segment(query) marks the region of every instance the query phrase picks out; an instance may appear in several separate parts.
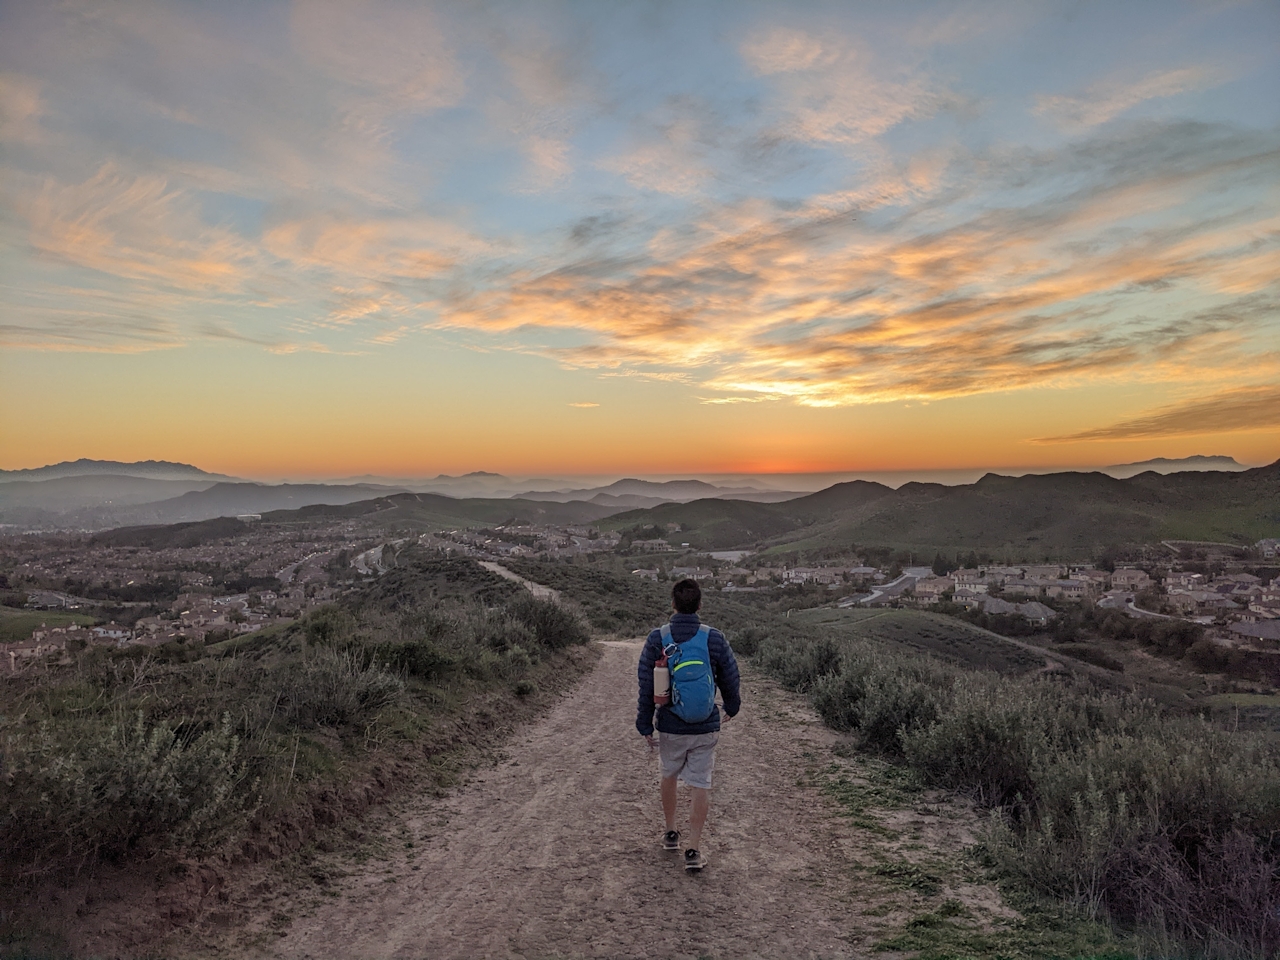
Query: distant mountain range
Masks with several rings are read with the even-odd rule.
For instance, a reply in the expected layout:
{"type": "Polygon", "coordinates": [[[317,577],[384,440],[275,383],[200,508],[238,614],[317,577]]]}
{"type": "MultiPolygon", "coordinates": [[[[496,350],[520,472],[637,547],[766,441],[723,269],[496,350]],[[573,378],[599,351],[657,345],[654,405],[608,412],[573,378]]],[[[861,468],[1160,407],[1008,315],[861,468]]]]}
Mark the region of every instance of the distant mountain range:
{"type": "Polygon", "coordinates": [[[162,480],[184,480],[233,481],[240,478],[208,472],[189,464],[151,460],[126,463],[127,462],[80,459],[32,469],[0,470],[0,483],[8,481],[41,481],[55,479],[104,475],[162,480]]]}
{"type": "MultiPolygon", "coordinates": [[[[553,479],[520,482],[481,470],[468,475],[372,482],[381,478],[351,478],[341,482],[262,484],[210,473],[191,465],[161,461],[126,463],[83,459],[29,470],[0,471],[0,523],[31,529],[104,529],[129,525],[175,523],[317,506],[342,507],[407,494],[421,495],[432,508],[414,507],[418,513],[468,523],[470,506],[440,507],[441,501],[508,505],[484,509],[484,515],[564,516],[578,518],[568,522],[590,522],[613,516],[623,525],[641,522],[645,516],[685,525],[710,546],[732,547],[789,537],[791,531],[807,530],[806,537],[823,542],[850,536],[879,538],[873,542],[951,543],[951,531],[966,542],[987,543],[992,537],[955,527],[955,505],[964,501],[965,491],[1017,479],[1021,490],[1047,490],[1068,481],[1036,481],[1034,476],[992,479],[994,473],[971,484],[905,483],[898,487],[865,480],[836,484],[816,494],[767,488],[764,482],[746,477],[716,484],[696,479],[657,481],[628,478],[593,487],[559,486],[553,479]],[[901,518],[871,521],[872,511],[857,524],[820,531],[818,515],[805,512],[825,503],[843,517],[848,516],[852,497],[863,511],[862,501],[907,504],[920,516],[928,513],[922,503],[944,501],[952,519],[920,521],[937,534],[900,528],[901,518]],[[550,504],[575,505],[569,510],[551,510],[550,504]]],[[[1138,480],[1199,470],[1204,477],[1251,473],[1231,458],[1199,456],[1173,460],[1163,458],[1105,468],[1104,472],[1044,474],[1040,477],[1092,477],[1090,484],[1132,477],[1138,480]]],[[[992,531],[1003,522],[998,513],[989,517],[992,531]]],[[[1078,494],[1064,487],[1055,496],[1071,498],[1078,494]]],[[[1127,529],[1122,523],[1112,531],[1116,537],[1127,529]]],[[[1204,512],[1213,506],[1208,500],[1197,507],[1204,512]]],[[[1196,539],[1186,529],[1176,535],[1196,539]]]]}
{"type": "Polygon", "coordinates": [[[261,484],[209,472],[188,464],[164,461],[120,462],[83,459],[34,469],[0,471],[0,522],[32,529],[99,529],[135,524],[188,522],[324,503],[343,504],[376,497],[405,488],[372,484],[261,484]]]}
{"type": "Polygon", "coordinates": [[[1152,471],[1163,474],[1188,471],[1240,471],[1248,469],[1245,465],[1239,463],[1229,456],[1213,456],[1196,455],[1188,457],[1175,459],[1158,458],[1132,463],[1107,466],[1102,468],[1102,472],[1123,479],[1148,471],[1152,471]]]}
{"type": "Polygon", "coordinates": [[[609,506],[626,507],[649,507],[668,502],[687,502],[698,499],[710,498],[733,499],[764,502],[779,502],[803,496],[804,492],[766,490],[753,486],[721,487],[699,480],[677,480],[661,482],[632,479],[623,479],[602,487],[548,491],[527,491],[518,495],[521,499],[566,502],[581,500],[609,506]]]}
{"type": "Polygon", "coordinates": [[[615,514],[600,524],[610,530],[679,524],[679,539],[700,550],[750,548],[779,551],[848,549],[854,544],[913,551],[925,562],[937,551],[976,550],[1012,560],[1097,557],[1106,547],[1181,539],[1250,545],[1260,539],[1280,535],[1280,463],[1235,471],[1143,472],[1125,480],[1098,473],[1067,472],[1011,477],[989,474],[972,484],[951,486],[910,482],[896,489],[866,480],[842,483],[810,495],[775,504],[707,499],[615,514]]]}
{"type": "Polygon", "coordinates": [[[591,504],[581,515],[593,519],[617,511],[711,497],[730,497],[776,501],[802,495],[747,486],[720,487],[697,480],[658,482],[626,479],[599,488],[522,492],[517,482],[496,473],[477,471],[458,477],[443,474],[429,480],[369,482],[380,478],[349,478],[339,482],[262,484],[210,473],[188,464],[154,461],[127,463],[87,459],[28,470],[0,471],[0,522],[30,529],[103,529],[122,526],[204,521],[218,517],[261,513],[322,504],[338,506],[403,492],[464,500],[510,500],[591,504]]]}
{"type": "MultiPolygon", "coordinates": [[[[435,494],[406,492],[343,504],[312,504],[301,508],[266,511],[261,514],[263,522],[291,522],[328,519],[373,518],[379,523],[397,530],[416,529],[426,532],[444,529],[500,525],[512,522],[567,525],[591,523],[608,514],[609,510],[592,504],[577,502],[565,504],[504,499],[457,499],[435,494]]],[[[246,532],[249,526],[232,517],[221,517],[201,521],[131,526],[112,529],[95,535],[92,542],[106,545],[152,547],[193,546],[246,532]]]]}

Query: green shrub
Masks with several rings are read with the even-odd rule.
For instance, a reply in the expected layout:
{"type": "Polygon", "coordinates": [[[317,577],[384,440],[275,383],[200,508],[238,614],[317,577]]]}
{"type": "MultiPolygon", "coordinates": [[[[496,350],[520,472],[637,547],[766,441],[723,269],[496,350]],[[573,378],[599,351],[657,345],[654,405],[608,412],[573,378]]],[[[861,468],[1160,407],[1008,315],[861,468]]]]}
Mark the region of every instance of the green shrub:
{"type": "Polygon", "coordinates": [[[363,663],[356,653],[321,649],[311,654],[289,674],[279,694],[279,703],[282,716],[288,720],[334,727],[367,716],[397,701],[404,692],[404,681],[379,663],[363,663]]]}
{"type": "Polygon", "coordinates": [[[229,718],[200,734],[183,737],[171,722],[147,723],[140,713],[134,722],[79,729],[46,721],[29,733],[5,737],[7,786],[0,794],[0,843],[9,859],[33,874],[103,858],[114,859],[156,841],[180,850],[204,846],[231,830],[244,810],[246,794],[241,785],[246,772],[239,758],[240,744],[229,718]]]}
{"type": "Polygon", "coordinates": [[[500,653],[512,647],[530,647],[537,643],[539,639],[530,625],[512,614],[507,608],[492,611],[485,611],[473,625],[476,642],[488,648],[500,653]]]}
{"type": "Polygon", "coordinates": [[[502,664],[501,671],[508,679],[521,677],[530,671],[536,662],[536,654],[520,645],[514,645],[502,653],[502,664]]]}
{"type": "Polygon", "coordinates": [[[756,626],[749,626],[732,633],[731,646],[735,653],[744,656],[755,656],[758,652],[763,641],[770,635],[766,629],[756,626]]]}
{"type": "Polygon", "coordinates": [[[1115,672],[1124,672],[1125,668],[1121,661],[1096,647],[1081,643],[1067,643],[1056,646],[1055,651],[1090,664],[1115,672]]]}
{"type": "MultiPolygon", "coordinates": [[[[1125,925],[1137,925],[1176,952],[1205,957],[1280,957],[1280,747],[1260,736],[1227,731],[1193,718],[1169,716],[1133,697],[1104,694],[1037,679],[1012,679],[955,668],[927,657],[889,654],[866,642],[821,636],[786,642],[775,638],[762,641],[756,660],[790,687],[808,691],[818,712],[831,727],[858,733],[863,748],[902,758],[928,782],[964,790],[994,810],[984,845],[999,867],[1050,893],[1125,925]]],[[[1192,637],[1189,631],[1167,631],[1149,636],[1177,644],[1192,637]]]]}
{"type": "Polygon", "coordinates": [[[529,594],[525,594],[506,604],[506,613],[529,629],[539,644],[550,649],[562,649],[570,646],[586,644],[591,638],[589,627],[583,618],[564,605],[548,600],[538,599],[529,594]]]}
{"type": "Polygon", "coordinates": [[[355,621],[351,614],[335,606],[328,606],[315,611],[305,619],[305,634],[309,643],[316,644],[330,643],[338,638],[349,634],[354,629],[355,621]]]}
{"type": "Polygon", "coordinates": [[[1045,726],[1027,709],[1034,697],[999,697],[990,682],[958,682],[952,695],[932,721],[901,729],[902,755],[932,783],[971,790],[981,802],[992,805],[1034,802],[1036,788],[1032,767],[1036,754],[1051,748],[1045,726]]]}
{"type": "Polygon", "coordinates": [[[902,755],[902,733],[935,721],[945,686],[941,676],[931,676],[928,662],[917,658],[887,658],[888,662],[876,662],[860,648],[846,653],[838,663],[836,671],[825,674],[813,684],[811,696],[817,710],[826,722],[837,729],[858,731],[863,746],[891,756],[902,755]]]}
{"type": "Polygon", "coordinates": [[[757,658],[763,667],[776,675],[788,687],[802,691],[810,691],[821,678],[839,674],[843,653],[840,643],[831,638],[824,636],[792,643],[771,637],[761,643],[757,658]]]}
{"type": "Polygon", "coordinates": [[[455,671],[459,665],[459,658],[429,639],[378,644],[370,649],[374,661],[413,677],[427,681],[439,680],[455,671]]]}

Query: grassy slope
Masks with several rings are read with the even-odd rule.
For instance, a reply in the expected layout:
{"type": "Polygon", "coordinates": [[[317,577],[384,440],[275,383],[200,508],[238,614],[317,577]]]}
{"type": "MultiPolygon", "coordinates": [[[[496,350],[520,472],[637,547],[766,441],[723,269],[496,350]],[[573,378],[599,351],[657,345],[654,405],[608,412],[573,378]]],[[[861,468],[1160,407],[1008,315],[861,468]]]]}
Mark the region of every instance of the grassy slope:
{"type": "Polygon", "coordinates": [[[93,617],[78,614],[43,611],[20,611],[15,609],[0,607],[0,643],[18,642],[29,638],[33,630],[44,624],[51,628],[75,624],[85,626],[92,625],[95,621],[93,617]]]}
{"type": "Polygon", "coordinates": [[[914,610],[871,610],[818,608],[793,613],[792,621],[818,632],[828,632],[842,639],[868,640],[903,652],[928,653],[967,667],[994,670],[1001,673],[1017,675],[1037,671],[1045,665],[1045,658],[984,630],[947,616],[914,610]]]}
{"type": "Polygon", "coordinates": [[[639,525],[655,524],[661,529],[669,523],[680,524],[680,536],[669,536],[671,540],[692,542],[696,546],[706,549],[727,548],[783,535],[797,529],[803,521],[794,518],[781,508],[786,504],[765,504],[747,501],[704,499],[682,504],[671,503],[651,508],[632,510],[609,517],[599,525],[604,529],[622,530],[639,525]]]}
{"type": "Polygon", "coordinates": [[[318,611],[297,625],[276,628],[208,647],[174,644],[153,648],[88,648],[69,666],[25,673],[0,687],[0,746],[11,781],[0,795],[0,870],[65,871],[94,861],[94,837],[112,859],[126,864],[137,854],[171,854],[187,845],[236,841],[250,857],[274,857],[295,847],[322,826],[357,815],[370,799],[436,774],[478,744],[488,741],[589,665],[595,654],[588,648],[564,649],[543,639],[526,591],[467,560],[408,555],[400,567],[338,605],[318,611]],[[176,770],[185,792],[162,801],[151,795],[176,770]],[[191,822],[191,804],[210,803],[211,819],[191,822]],[[379,764],[396,772],[390,779],[370,771],[379,764]],[[59,756],[66,769],[49,765],[45,755],[59,756]],[[137,723],[142,731],[121,748],[137,723]],[[185,829],[197,840],[176,840],[185,829]]]}

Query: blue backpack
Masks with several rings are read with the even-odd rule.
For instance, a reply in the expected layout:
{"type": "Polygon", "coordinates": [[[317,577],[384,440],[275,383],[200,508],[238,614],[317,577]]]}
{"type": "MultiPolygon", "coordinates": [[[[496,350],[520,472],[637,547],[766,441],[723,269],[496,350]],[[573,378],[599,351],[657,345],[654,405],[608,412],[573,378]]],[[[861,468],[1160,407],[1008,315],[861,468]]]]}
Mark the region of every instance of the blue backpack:
{"type": "Polygon", "coordinates": [[[664,653],[667,658],[671,681],[671,710],[686,723],[701,723],[710,718],[715,708],[715,684],[710,662],[708,639],[710,628],[703,624],[690,640],[678,644],[671,640],[670,624],[664,624],[660,630],[664,653]]]}

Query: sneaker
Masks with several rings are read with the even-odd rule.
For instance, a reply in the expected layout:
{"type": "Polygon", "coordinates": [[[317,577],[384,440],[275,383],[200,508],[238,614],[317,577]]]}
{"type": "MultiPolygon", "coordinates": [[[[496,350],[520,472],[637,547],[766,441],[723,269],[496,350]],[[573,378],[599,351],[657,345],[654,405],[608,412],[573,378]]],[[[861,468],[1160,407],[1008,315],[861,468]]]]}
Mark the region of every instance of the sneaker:
{"type": "Polygon", "coordinates": [[[669,830],[664,833],[662,844],[664,850],[674,851],[679,849],[680,845],[680,833],[676,830],[669,830]]]}
{"type": "Polygon", "coordinates": [[[687,849],[685,852],[684,865],[686,872],[695,873],[700,871],[707,865],[707,860],[705,856],[695,849],[687,849]]]}

